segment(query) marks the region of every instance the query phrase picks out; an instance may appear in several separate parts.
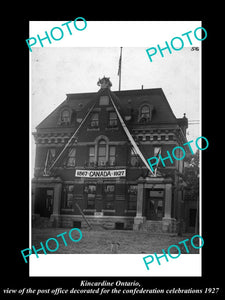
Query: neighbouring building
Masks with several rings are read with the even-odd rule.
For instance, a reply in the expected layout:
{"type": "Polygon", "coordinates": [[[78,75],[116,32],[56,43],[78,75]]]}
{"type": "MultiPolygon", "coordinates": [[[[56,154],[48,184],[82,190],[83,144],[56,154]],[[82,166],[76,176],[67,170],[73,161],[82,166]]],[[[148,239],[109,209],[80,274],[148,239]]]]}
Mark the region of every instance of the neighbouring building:
{"type": "Polygon", "coordinates": [[[186,133],[188,122],[187,117],[176,118],[161,88],[133,90],[111,91],[111,81],[105,77],[98,81],[99,91],[91,93],[81,93],[67,94],[66,99],[46,118],[37,127],[33,134],[36,142],[36,155],[34,175],[32,182],[32,226],[39,226],[76,227],[85,228],[89,224],[93,226],[97,225],[107,229],[122,229],[145,230],[152,232],[177,232],[185,227],[184,222],[185,218],[182,175],[184,171],[184,160],[174,160],[173,165],[168,158],[165,162],[166,168],[159,164],[157,171],[157,176],[153,176],[135,150],[126,131],[130,134],[146,160],[161,151],[162,158],[167,156],[167,151],[171,152],[173,148],[187,142],[186,133]],[[122,125],[119,115],[124,120],[122,125]]]}

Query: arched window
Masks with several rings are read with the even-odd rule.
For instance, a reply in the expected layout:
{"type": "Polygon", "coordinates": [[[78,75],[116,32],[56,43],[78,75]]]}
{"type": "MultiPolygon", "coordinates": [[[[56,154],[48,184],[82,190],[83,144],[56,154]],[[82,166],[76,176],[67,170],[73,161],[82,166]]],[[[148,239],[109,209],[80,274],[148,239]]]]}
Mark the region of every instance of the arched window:
{"type": "Polygon", "coordinates": [[[138,122],[139,121],[141,123],[145,123],[151,121],[153,106],[151,105],[144,104],[144,105],[140,107],[139,114],[138,122]]]}
{"type": "Polygon", "coordinates": [[[70,113],[68,109],[64,109],[61,113],[61,123],[69,123],[70,121],[70,113]]]}
{"type": "Polygon", "coordinates": [[[89,148],[89,160],[88,162],[89,166],[115,166],[116,164],[116,146],[114,145],[109,144],[108,138],[104,136],[100,136],[96,138],[94,145],[90,145],[89,148]]]}
{"type": "Polygon", "coordinates": [[[102,140],[99,141],[98,146],[98,152],[97,159],[98,165],[105,165],[107,160],[106,153],[107,155],[106,150],[106,141],[102,139],[102,140]]]}
{"type": "Polygon", "coordinates": [[[148,119],[149,117],[150,119],[150,110],[149,106],[145,105],[143,107],[142,105],[141,112],[141,117],[143,118],[144,117],[148,119]]]}

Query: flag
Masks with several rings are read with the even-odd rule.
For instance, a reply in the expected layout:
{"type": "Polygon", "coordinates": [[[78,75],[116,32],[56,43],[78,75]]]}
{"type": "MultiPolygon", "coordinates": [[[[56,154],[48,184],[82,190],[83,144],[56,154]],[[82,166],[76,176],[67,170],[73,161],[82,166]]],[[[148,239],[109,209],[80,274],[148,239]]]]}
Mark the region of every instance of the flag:
{"type": "Polygon", "coordinates": [[[120,54],[119,63],[118,74],[116,75],[120,76],[121,74],[121,67],[122,53],[122,46],[121,48],[120,54]]]}
{"type": "Polygon", "coordinates": [[[161,148],[159,148],[159,150],[156,156],[158,158],[158,162],[154,171],[155,177],[156,175],[156,173],[160,160],[159,154],[161,154],[161,148]]]}

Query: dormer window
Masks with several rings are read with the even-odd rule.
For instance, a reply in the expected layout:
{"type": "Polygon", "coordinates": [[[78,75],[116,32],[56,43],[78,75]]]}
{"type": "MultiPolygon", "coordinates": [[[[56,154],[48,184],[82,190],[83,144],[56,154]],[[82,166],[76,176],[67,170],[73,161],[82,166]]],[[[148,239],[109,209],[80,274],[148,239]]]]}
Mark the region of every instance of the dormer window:
{"type": "Polygon", "coordinates": [[[69,125],[71,122],[71,115],[72,113],[70,109],[68,108],[63,108],[60,113],[59,124],[60,125],[69,125]]]}
{"type": "Polygon", "coordinates": [[[146,118],[149,119],[150,117],[150,110],[149,106],[145,105],[141,108],[141,116],[142,118],[146,118]]]}
{"type": "Polygon", "coordinates": [[[70,112],[67,110],[63,110],[61,114],[61,122],[64,123],[69,123],[70,121],[70,112]]]}
{"type": "Polygon", "coordinates": [[[147,123],[151,121],[152,115],[153,106],[145,104],[141,106],[139,111],[139,115],[138,122],[141,123],[147,123]]]}

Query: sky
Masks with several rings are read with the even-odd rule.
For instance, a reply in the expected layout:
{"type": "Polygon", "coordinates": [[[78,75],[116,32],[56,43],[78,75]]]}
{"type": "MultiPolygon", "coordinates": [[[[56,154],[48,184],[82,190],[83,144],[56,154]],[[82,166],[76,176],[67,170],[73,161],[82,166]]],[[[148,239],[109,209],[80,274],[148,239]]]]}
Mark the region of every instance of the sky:
{"type": "MultiPolygon", "coordinates": [[[[43,48],[37,47],[33,49],[31,60],[31,74],[30,78],[31,90],[31,132],[35,132],[35,127],[59,105],[65,100],[67,93],[75,93],[96,92],[100,89],[97,85],[98,79],[104,76],[109,77],[112,83],[111,91],[118,90],[119,81],[118,72],[120,49],[119,47],[63,47],[43,48]]],[[[191,51],[190,47],[183,48],[182,51],[173,52],[173,54],[165,53],[165,57],[155,57],[153,62],[150,62],[144,47],[123,47],[122,58],[121,90],[141,89],[142,84],[144,89],[155,88],[162,88],[167,99],[176,117],[181,118],[185,112],[186,116],[189,120],[200,120],[200,98],[201,94],[200,61],[201,58],[200,51],[191,51]]],[[[199,125],[190,125],[187,131],[187,140],[196,139],[199,135],[199,125]]],[[[32,141],[32,151],[35,145],[32,141]]]]}

